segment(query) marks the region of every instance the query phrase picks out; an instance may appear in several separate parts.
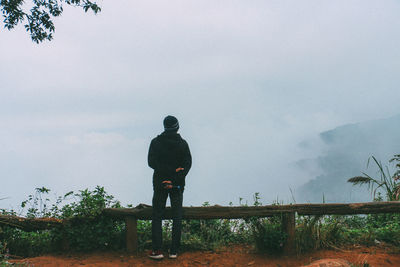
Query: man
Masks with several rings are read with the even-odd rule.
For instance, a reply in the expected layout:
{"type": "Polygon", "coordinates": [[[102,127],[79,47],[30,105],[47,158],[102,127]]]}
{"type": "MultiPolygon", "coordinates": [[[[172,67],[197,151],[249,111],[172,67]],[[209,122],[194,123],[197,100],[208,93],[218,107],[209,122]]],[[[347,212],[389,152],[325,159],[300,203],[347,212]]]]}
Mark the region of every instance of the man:
{"type": "Polygon", "coordinates": [[[168,196],[169,194],[171,205],[173,222],[172,231],[172,245],[171,243],[169,258],[177,258],[177,254],[180,244],[182,220],[182,208],[183,194],[185,183],[185,178],[191,168],[192,160],[188,144],[177,132],[179,129],[179,121],[173,116],[168,116],[163,120],[164,132],[152,140],[149,148],[148,159],[148,165],[154,170],[153,179],[153,194],[152,205],[153,209],[152,220],[152,250],[148,257],[155,259],[163,259],[164,257],[161,251],[162,245],[162,220],[168,196]]]}

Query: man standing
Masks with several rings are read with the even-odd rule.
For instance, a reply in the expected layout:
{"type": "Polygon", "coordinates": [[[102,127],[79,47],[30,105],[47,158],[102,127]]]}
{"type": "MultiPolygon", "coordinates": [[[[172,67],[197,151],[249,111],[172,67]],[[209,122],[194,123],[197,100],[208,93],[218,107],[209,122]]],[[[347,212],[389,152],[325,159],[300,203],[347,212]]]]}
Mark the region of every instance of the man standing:
{"type": "Polygon", "coordinates": [[[162,220],[168,196],[169,194],[171,205],[173,222],[172,231],[172,243],[170,249],[169,258],[176,258],[180,244],[182,220],[182,208],[183,194],[185,183],[185,178],[191,168],[192,160],[188,144],[177,132],[179,129],[179,121],[173,116],[168,116],[163,120],[164,132],[152,140],[149,148],[148,159],[148,165],[154,170],[153,179],[153,193],[152,206],[153,210],[152,217],[152,250],[148,257],[155,259],[163,259],[163,255],[161,251],[162,245],[162,220]]]}

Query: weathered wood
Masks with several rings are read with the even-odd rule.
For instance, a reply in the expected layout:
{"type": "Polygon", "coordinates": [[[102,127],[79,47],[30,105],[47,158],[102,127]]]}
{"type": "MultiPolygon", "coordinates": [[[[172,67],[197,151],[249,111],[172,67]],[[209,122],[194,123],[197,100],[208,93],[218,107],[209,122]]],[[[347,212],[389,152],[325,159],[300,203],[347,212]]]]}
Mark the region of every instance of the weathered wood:
{"type": "Polygon", "coordinates": [[[137,220],[136,218],[131,216],[127,216],[125,219],[126,229],[126,243],[127,251],[130,253],[136,253],[138,250],[138,244],[137,225],[137,220]]]}
{"type": "Polygon", "coordinates": [[[294,205],[296,212],[300,215],[342,215],[365,214],[388,213],[400,213],[400,201],[391,201],[389,202],[377,202],[355,203],[345,203],[347,204],[339,203],[317,204],[298,204],[294,205]]]}
{"type": "MultiPolygon", "coordinates": [[[[316,204],[271,205],[265,206],[254,206],[248,207],[244,206],[228,207],[218,206],[196,207],[183,207],[183,219],[233,219],[255,217],[265,217],[282,214],[290,212],[296,212],[300,215],[343,215],[362,214],[385,213],[400,213],[400,201],[393,201],[391,202],[344,203],[316,204]]],[[[78,218],[73,218],[66,220],[61,220],[53,218],[26,218],[8,215],[0,215],[0,224],[13,226],[28,231],[43,230],[61,226],[66,223],[76,220],[78,218]]],[[[104,209],[104,214],[109,216],[123,219],[128,216],[138,219],[147,220],[151,219],[152,210],[151,206],[142,204],[134,208],[110,209],[104,209]]],[[[165,219],[172,219],[171,209],[166,207],[165,215],[165,219]]]]}
{"type": "Polygon", "coordinates": [[[63,222],[64,221],[54,218],[27,218],[9,215],[0,215],[0,224],[6,225],[14,227],[21,229],[25,231],[33,231],[40,230],[53,229],[51,228],[62,226],[63,222]]]}
{"type": "Polygon", "coordinates": [[[287,235],[286,241],[283,247],[284,252],[287,254],[291,254],[295,253],[296,250],[295,245],[295,226],[296,228],[295,221],[295,212],[290,212],[288,213],[284,213],[282,216],[282,229],[287,235]]]}
{"type": "MultiPolygon", "coordinates": [[[[303,204],[281,205],[255,206],[247,207],[248,206],[230,207],[219,206],[197,207],[183,207],[183,219],[233,219],[255,217],[266,217],[289,212],[296,212],[300,215],[343,215],[362,214],[385,213],[400,213],[400,202],[394,201],[390,202],[378,202],[356,203],[352,203],[314,204],[303,204]]],[[[117,217],[133,216],[138,219],[147,220],[151,220],[152,207],[142,204],[135,208],[113,209],[105,209],[104,213],[110,216],[117,217]]],[[[172,219],[171,209],[166,207],[165,216],[166,219],[172,219]]]]}
{"type": "MultiPolygon", "coordinates": [[[[247,207],[242,206],[238,207],[208,206],[209,207],[183,207],[183,219],[234,219],[254,217],[266,217],[286,212],[290,212],[294,210],[282,207],[273,205],[271,206],[247,207]]],[[[125,209],[105,209],[104,212],[105,214],[110,216],[117,217],[134,216],[138,219],[146,220],[150,220],[152,215],[152,207],[145,207],[147,208],[135,209],[137,208],[125,209]]],[[[164,213],[164,219],[172,219],[171,207],[167,207],[164,213]]]]}

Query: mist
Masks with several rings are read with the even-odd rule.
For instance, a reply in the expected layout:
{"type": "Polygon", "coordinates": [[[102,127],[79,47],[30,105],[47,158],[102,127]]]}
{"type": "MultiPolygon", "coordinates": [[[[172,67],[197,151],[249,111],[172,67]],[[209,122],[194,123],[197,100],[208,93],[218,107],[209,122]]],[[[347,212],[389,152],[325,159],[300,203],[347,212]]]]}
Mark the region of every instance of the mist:
{"type": "MultiPolygon", "coordinates": [[[[326,146],[317,158],[304,159],[298,162],[298,166],[304,169],[316,172],[315,178],[302,185],[298,190],[297,197],[300,201],[307,202],[353,202],[370,201],[379,196],[374,194],[366,185],[362,186],[354,186],[346,181],[350,178],[357,176],[364,176],[363,172],[380,181],[380,172],[378,167],[372,157],[375,157],[382,165],[386,172],[393,174],[395,165],[389,162],[395,155],[399,154],[400,148],[399,138],[400,134],[400,115],[388,118],[346,125],[321,133],[319,139],[326,146]]],[[[311,146],[312,141],[301,143],[305,147],[311,146]]],[[[381,191],[383,199],[385,197],[385,193],[381,191]]]]}
{"type": "MultiPolygon", "coordinates": [[[[304,1],[253,1],[249,3],[241,1],[143,1],[102,1],[102,12],[96,17],[68,7],[57,21],[55,40],[38,45],[32,43],[22,27],[10,32],[4,29],[0,31],[0,175],[3,185],[0,195],[2,208],[14,208],[38,187],[46,186],[55,195],[101,185],[124,204],[152,203],[152,171],[147,165],[147,152],[151,139],[162,132],[162,119],[170,114],[178,118],[181,126],[180,133],[189,144],[193,158],[193,166],[187,178],[183,205],[199,205],[206,201],[216,205],[239,204],[239,197],[251,203],[253,194],[259,192],[265,205],[277,200],[287,203],[302,200],[296,193],[309,181],[328,172],[318,159],[329,158],[339,150],[357,159],[351,173],[362,171],[368,156],[378,152],[366,146],[362,153],[354,154],[359,147],[348,146],[340,140],[353,140],[354,132],[346,133],[346,138],[329,143],[322,133],[343,125],[386,118],[400,113],[398,105],[399,91],[400,4],[396,1],[304,1]],[[298,163],[313,159],[308,168],[298,163]]],[[[397,132],[382,128],[390,136],[384,146],[396,149],[397,132]]],[[[387,149],[381,158],[383,163],[392,151],[387,149]]]]}

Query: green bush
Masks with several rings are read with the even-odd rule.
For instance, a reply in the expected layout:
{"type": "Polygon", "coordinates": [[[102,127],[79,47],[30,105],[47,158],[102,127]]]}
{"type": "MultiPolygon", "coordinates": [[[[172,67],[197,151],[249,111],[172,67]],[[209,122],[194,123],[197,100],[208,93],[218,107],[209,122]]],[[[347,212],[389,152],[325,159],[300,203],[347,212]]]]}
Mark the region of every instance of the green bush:
{"type": "Polygon", "coordinates": [[[51,231],[42,231],[26,232],[15,228],[9,227],[3,227],[3,237],[6,241],[7,247],[9,250],[10,254],[23,256],[27,257],[34,256],[44,253],[49,252],[53,252],[56,250],[53,246],[53,236],[51,231]]]}
{"type": "MultiPolygon", "coordinates": [[[[282,216],[276,215],[278,216],[274,216],[266,218],[251,218],[246,220],[247,224],[247,228],[250,234],[250,243],[253,243],[257,251],[261,253],[269,252],[270,253],[278,253],[282,252],[283,245],[286,241],[287,235],[282,229],[282,216]]],[[[261,199],[259,193],[255,193],[253,196],[253,206],[262,206],[261,199]]],[[[279,205],[278,200],[272,205],[279,205]]]]}
{"type": "MultiPolygon", "coordinates": [[[[56,203],[51,205],[48,196],[50,190],[46,188],[36,188],[35,194],[29,196],[21,205],[22,208],[28,208],[26,212],[26,216],[31,218],[46,217],[53,217],[66,220],[68,222],[61,228],[56,228],[51,230],[27,232],[8,226],[3,227],[2,240],[6,241],[8,248],[12,254],[26,256],[32,256],[66,249],[84,251],[108,249],[122,249],[125,245],[125,225],[123,221],[110,218],[103,215],[101,211],[105,208],[116,208],[121,207],[120,203],[114,199],[114,197],[106,193],[103,187],[98,186],[92,191],[87,189],[79,191],[79,193],[70,192],[62,197],[58,197],[56,203]],[[59,208],[63,201],[69,201],[69,203],[59,208]]],[[[6,212],[2,212],[7,214],[16,215],[15,211],[6,212]]]]}
{"type": "Polygon", "coordinates": [[[124,247],[124,237],[125,225],[123,221],[104,216],[101,211],[105,208],[117,208],[121,207],[120,203],[114,200],[114,197],[106,193],[103,187],[97,186],[93,192],[87,189],[79,191],[75,196],[79,198],[79,202],[74,202],[64,205],[61,209],[57,211],[59,217],[68,221],[61,231],[58,230],[53,233],[60,244],[66,238],[68,247],[81,251],[85,251],[112,248],[117,249],[124,247]]]}
{"type": "Polygon", "coordinates": [[[318,249],[320,246],[319,238],[320,236],[320,216],[305,216],[297,218],[296,223],[296,230],[295,235],[296,233],[295,239],[297,253],[301,253],[309,250],[318,249]]]}
{"type": "Polygon", "coordinates": [[[282,230],[282,226],[280,222],[280,216],[276,216],[269,218],[254,218],[250,220],[249,228],[251,232],[251,236],[255,246],[258,252],[264,252],[277,253],[281,252],[287,237],[287,234],[282,230]]]}
{"type": "Polygon", "coordinates": [[[400,246],[400,226],[399,215],[395,214],[375,214],[377,215],[359,216],[306,216],[297,218],[296,237],[296,244],[298,253],[300,253],[315,249],[335,247],[346,245],[352,245],[357,244],[369,246],[376,245],[382,242],[397,246],[400,246]]]}
{"type": "MultiPolygon", "coordinates": [[[[138,236],[138,249],[141,250],[147,249],[151,249],[151,239],[152,235],[151,230],[151,221],[138,220],[137,226],[138,236]]],[[[123,231],[123,235],[125,235],[125,228],[123,231]]]]}
{"type": "Polygon", "coordinates": [[[182,244],[185,249],[191,249],[212,250],[218,247],[232,243],[237,243],[242,240],[240,239],[242,233],[236,227],[237,221],[221,219],[214,219],[210,220],[184,220],[182,224],[182,244]]]}

